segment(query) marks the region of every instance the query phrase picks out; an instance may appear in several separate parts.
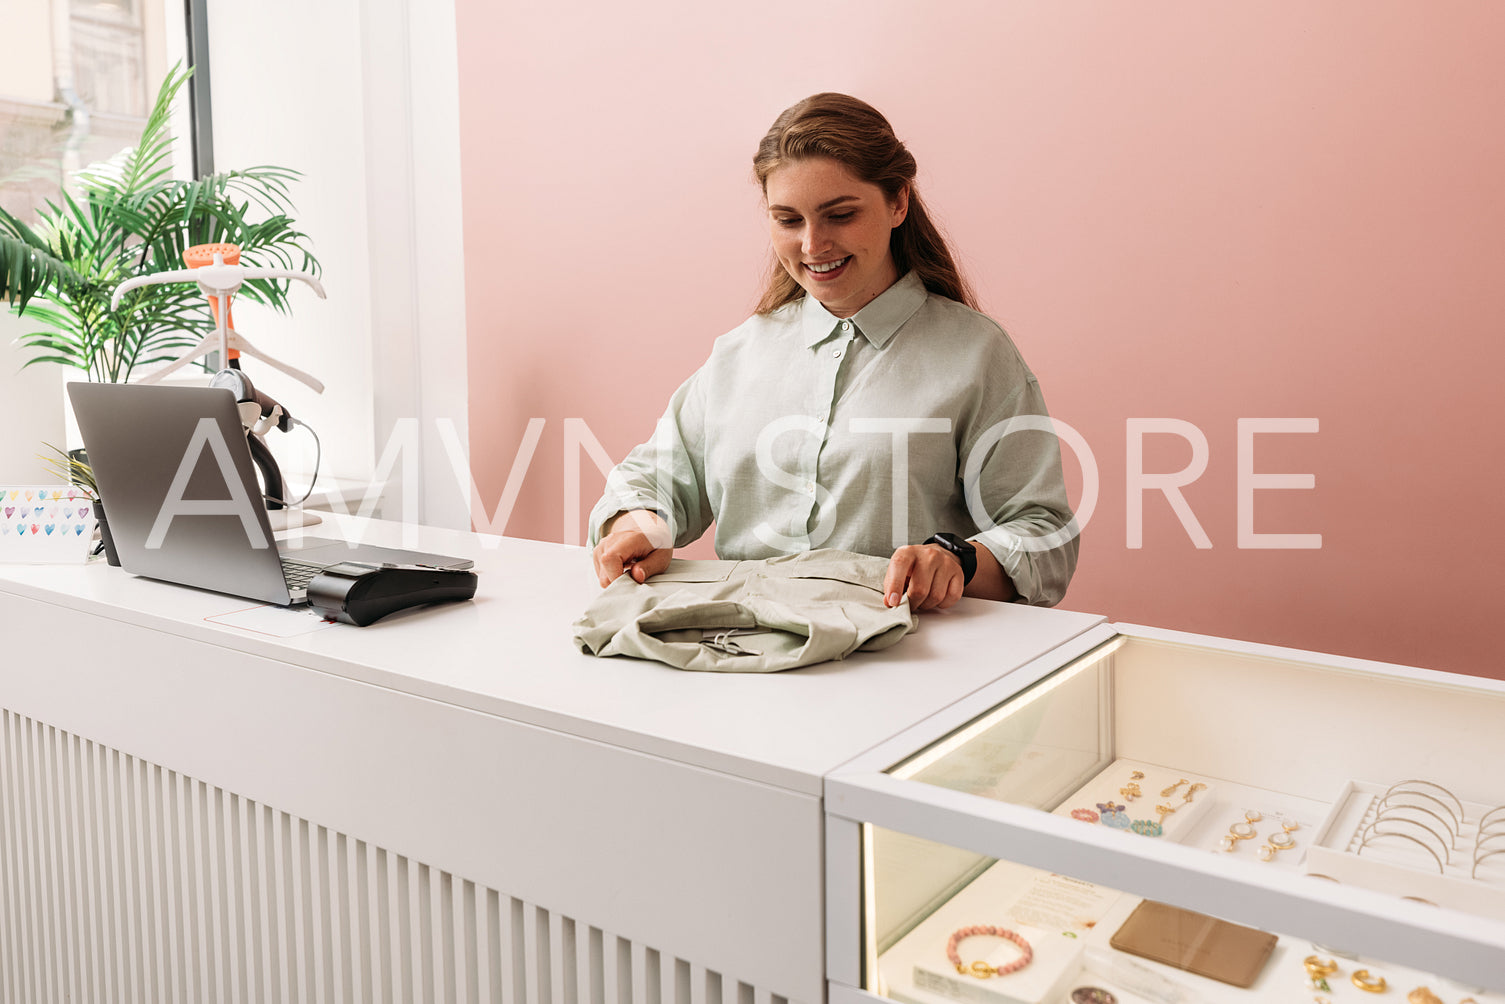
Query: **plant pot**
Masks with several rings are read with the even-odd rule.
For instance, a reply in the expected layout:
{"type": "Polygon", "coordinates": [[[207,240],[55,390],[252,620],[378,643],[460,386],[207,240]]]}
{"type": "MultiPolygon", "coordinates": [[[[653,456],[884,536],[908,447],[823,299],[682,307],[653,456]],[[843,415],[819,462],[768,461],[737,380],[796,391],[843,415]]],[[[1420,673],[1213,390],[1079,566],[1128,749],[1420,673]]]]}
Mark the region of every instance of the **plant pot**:
{"type": "Polygon", "coordinates": [[[103,505],[97,499],[94,503],[94,511],[103,544],[107,563],[112,566],[119,566],[120,563],[110,531],[103,505]]]}

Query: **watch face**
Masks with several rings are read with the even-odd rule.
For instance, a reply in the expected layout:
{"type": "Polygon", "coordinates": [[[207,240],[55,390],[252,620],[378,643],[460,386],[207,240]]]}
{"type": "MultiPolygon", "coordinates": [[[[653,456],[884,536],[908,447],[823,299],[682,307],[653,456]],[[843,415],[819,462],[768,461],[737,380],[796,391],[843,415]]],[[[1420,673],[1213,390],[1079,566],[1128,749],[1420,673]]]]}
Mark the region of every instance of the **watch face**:
{"type": "Polygon", "coordinates": [[[947,532],[942,532],[934,535],[926,543],[934,542],[947,549],[958,559],[962,566],[964,574],[964,582],[969,583],[976,570],[976,550],[974,545],[955,534],[947,532]]]}
{"type": "Polygon", "coordinates": [[[953,533],[943,532],[934,535],[934,539],[955,553],[975,553],[975,545],[953,533]]]}

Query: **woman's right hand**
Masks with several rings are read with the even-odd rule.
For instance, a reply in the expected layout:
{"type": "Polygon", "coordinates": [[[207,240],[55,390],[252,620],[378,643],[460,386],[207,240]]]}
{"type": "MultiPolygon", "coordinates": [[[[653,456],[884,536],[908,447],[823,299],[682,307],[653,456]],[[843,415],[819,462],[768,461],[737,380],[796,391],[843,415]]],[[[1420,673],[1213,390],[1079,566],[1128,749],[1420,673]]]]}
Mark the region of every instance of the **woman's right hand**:
{"type": "Polygon", "coordinates": [[[606,531],[592,553],[593,562],[600,584],[603,588],[626,572],[638,583],[643,583],[649,577],[667,569],[674,550],[668,526],[656,513],[648,510],[635,510],[619,514],[606,524],[606,531]]]}

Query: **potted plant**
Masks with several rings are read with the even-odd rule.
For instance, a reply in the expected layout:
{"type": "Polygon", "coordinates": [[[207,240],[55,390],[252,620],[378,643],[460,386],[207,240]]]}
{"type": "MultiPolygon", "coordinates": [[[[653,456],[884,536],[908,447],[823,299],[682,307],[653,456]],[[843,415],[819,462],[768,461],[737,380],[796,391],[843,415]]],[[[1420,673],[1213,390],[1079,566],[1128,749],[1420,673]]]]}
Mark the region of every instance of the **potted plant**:
{"type": "Polygon", "coordinates": [[[44,444],[51,451],[50,455],[39,457],[55,476],[80,490],[92,502],[101,544],[92,552],[96,554],[102,549],[109,565],[120,565],[94,476],[83,450],[68,451],[51,444],[44,444]]]}
{"type": "MultiPolygon", "coordinates": [[[[214,328],[207,298],[190,284],[149,285],[127,293],[116,311],[110,309],[111,294],[120,283],[132,277],[183,267],[183,250],[198,244],[231,243],[239,246],[244,263],[318,273],[319,267],[292,219],[289,186],[300,174],[287,168],[263,166],[218,173],[192,181],[171,178],[169,120],[172,103],[192,71],[174,67],[163,82],[137,145],[77,173],[77,195],[65,191],[38,213],[39,221],[31,226],[0,208],[0,300],[41,327],[16,340],[31,354],[25,365],[54,363],[84,371],[92,381],[125,382],[142,367],[173,360],[214,328]]],[[[284,312],[289,308],[286,280],[251,279],[239,294],[284,312]]]]}

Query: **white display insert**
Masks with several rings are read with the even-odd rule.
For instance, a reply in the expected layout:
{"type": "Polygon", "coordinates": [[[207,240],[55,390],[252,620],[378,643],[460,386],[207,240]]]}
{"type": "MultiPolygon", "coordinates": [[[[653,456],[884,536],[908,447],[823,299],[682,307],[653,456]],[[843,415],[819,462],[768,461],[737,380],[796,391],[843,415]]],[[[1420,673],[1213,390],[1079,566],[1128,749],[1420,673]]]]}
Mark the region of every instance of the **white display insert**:
{"type": "Polygon", "coordinates": [[[1146,835],[1180,843],[1217,803],[1218,785],[1215,779],[1136,761],[1118,760],[1102,771],[1054,810],[1056,814],[1137,835],[1146,835]]]}
{"type": "MultiPolygon", "coordinates": [[[[964,1004],[1036,1004],[1062,995],[1080,969],[1085,939],[1119,899],[1119,893],[1071,878],[1007,862],[998,862],[931,914],[880,958],[880,978],[887,994],[908,1004],[937,1004],[960,1001],[964,1004]],[[1030,945],[1034,956],[1028,966],[1004,976],[983,979],[958,973],[946,957],[946,944],[954,931],[976,925],[995,925],[1017,931],[1030,945]]],[[[961,943],[960,954],[965,962],[978,960],[1004,966],[1020,954],[1015,944],[981,935],[961,943]]]]}
{"type": "MultiPolygon", "coordinates": [[[[1496,847],[1505,849],[1505,839],[1491,839],[1496,832],[1505,838],[1505,825],[1490,827],[1481,835],[1480,823],[1494,807],[1467,801],[1459,802],[1463,817],[1455,835],[1446,826],[1451,817],[1443,813],[1437,823],[1427,822],[1431,835],[1418,822],[1408,836],[1365,841],[1365,836],[1373,836],[1385,793],[1395,786],[1352,780],[1339,792],[1309,851],[1306,872],[1483,916],[1505,919],[1505,854],[1475,859],[1496,847]]],[[[1389,826],[1386,830],[1397,833],[1410,827],[1389,826]]]]}

